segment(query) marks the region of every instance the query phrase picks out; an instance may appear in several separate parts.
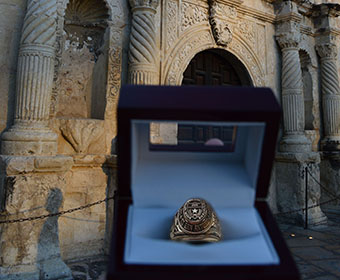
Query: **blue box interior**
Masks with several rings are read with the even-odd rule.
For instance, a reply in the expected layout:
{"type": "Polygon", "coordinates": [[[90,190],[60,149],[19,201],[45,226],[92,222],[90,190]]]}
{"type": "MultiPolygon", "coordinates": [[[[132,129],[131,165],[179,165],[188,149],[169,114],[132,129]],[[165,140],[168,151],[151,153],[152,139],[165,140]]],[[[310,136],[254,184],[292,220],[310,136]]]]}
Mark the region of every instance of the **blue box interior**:
{"type": "MultiPolygon", "coordinates": [[[[186,152],[150,151],[149,146],[150,132],[149,128],[151,120],[133,120],[131,133],[132,141],[132,154],[131,187],[133,202],[129,209],[127,227],[127,231],[124,258],[124,262],[128,264],[199,265],[275,265],[281,263],[260,216],[254,205],[256,197],[256,189],[263,145],[263,140],[265,129],[265,123],[257,122],[218,123],[218,125],[225,125],[238,126],[234,151],[229,153],[221,152],[186,152]],[[213,206],[221,223],[223,236],[222,240],[216,243],[194,244],[172,241],[168,238],[173,217],[178,209],[188,199],[194,197],[204,198],[213,206]]],[[[186,122],[180,123],[196,125],[212,125],[217,124],[212,122],[186,122]]]]}

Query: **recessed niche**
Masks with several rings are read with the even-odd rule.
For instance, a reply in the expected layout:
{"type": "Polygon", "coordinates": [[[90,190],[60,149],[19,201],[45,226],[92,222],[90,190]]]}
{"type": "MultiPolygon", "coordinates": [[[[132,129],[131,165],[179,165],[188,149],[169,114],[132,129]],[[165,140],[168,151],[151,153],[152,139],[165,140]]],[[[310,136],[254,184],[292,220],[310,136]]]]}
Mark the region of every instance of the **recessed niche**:
{"type": "Polygon", "coordinates": [[[106,102],[106,94],[108,55],[108,26],[109,12],[104,0],[90,0],[86,1],[78,0],[70,0],[65,11],[63,37],[63,47],[61,57],[61,64],[58,73],[58,78],[57,82],[58,94],[57,109],[56,116],[70,118],[86,118],[103,119],[106,102]]]}

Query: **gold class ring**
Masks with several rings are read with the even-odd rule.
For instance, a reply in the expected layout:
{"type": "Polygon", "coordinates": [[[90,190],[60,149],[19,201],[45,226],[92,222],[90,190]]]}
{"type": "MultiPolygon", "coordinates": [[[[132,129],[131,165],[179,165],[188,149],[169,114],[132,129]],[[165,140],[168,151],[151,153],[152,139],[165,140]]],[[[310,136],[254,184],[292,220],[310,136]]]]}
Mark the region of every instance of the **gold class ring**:
{"type": "Polygon", "coordinates": [[[199,198],[191,198],[185,202],[181,208],[177,211],[174,217],[170,232],[170,236],[171,240],[194,242],[215,242],[220,241],[222,237],[221,228],[218,218],[215,212],[209,203],[203,199],[199,198]]]}

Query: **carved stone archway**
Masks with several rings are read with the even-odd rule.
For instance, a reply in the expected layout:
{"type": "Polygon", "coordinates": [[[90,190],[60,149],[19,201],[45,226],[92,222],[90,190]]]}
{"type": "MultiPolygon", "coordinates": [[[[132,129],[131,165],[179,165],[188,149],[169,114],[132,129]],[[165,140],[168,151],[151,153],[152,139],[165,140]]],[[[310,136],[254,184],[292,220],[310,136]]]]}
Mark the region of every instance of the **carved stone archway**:
{"type": "Polygon", "coordinates": [[[193,57],[200,52],[209,49],[222,49],[227,51],[234,55],[246,68],[250,76],[253,86],[265,86],[265,75],[258,58],[247,44],[240,37],[235,34],[231,43],[227,47],[223,47],[216,44],[210,29],[205,29],[191,30],[192,33],[183,35],[182,43],[172,50],[165,64],[164,71],[164,75],[162,81],[163,84],[174,85],[181,85],[183,74],[193,57]]]}

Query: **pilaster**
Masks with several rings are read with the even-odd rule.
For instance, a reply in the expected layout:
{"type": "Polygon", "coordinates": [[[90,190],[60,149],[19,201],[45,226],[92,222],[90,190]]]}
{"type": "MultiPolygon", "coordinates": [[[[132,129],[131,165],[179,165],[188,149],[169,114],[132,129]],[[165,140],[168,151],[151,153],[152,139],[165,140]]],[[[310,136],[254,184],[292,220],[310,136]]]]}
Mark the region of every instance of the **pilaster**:
{"type": "Polygon", "coordinates": [[[276,38],[281,48],[282,54],[282,102],[283,112],[284,134],[280,144],[280,151],[285,152],[306,152],[311,151],[311,144],[304,133],[305,120],[304,119],[304,105],[303,90],[302,75],[299,54],[299,46],[301,38],[300,31],[300,23],[302,18],[300,14],[298,13],[296,4],[290,1],[284,1],[282,5],[280,12],[277,18],[276,38]]]}
{"type": "Polygon", "coordinates": [[[16,103],[14,124],[2,137],[2,154],[13,155],[51,155],[56,154],[57,144],[57,135],[48,128],[50,98],[52,90],[55,54],[57,5],[56,0],[47,1],[43,0],[28,0],[26,16],[25,16],[21,38],[18,62],[18,68],[16,86],[16,103]]]}

